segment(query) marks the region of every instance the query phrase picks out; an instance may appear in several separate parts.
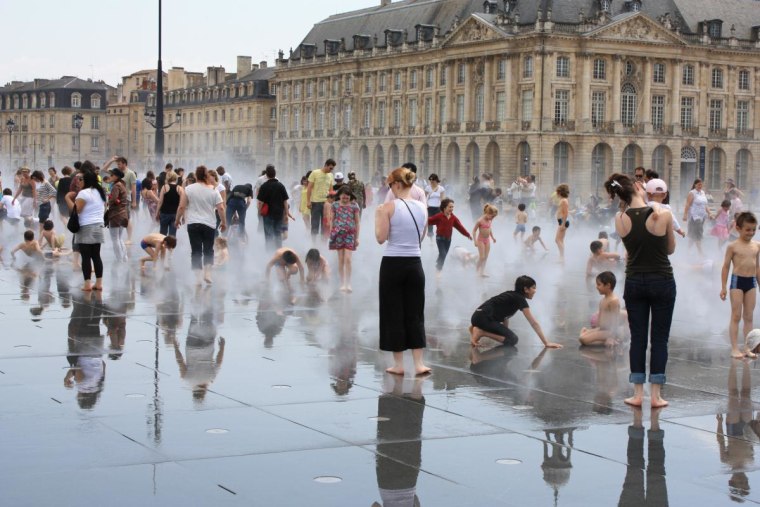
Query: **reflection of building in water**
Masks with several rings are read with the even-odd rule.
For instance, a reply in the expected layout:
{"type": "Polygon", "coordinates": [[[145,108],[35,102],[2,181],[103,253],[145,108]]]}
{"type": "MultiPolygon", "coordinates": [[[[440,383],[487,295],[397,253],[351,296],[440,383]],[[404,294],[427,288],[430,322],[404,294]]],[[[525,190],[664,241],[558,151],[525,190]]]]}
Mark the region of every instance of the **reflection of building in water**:
{"type": "Polygon", "coordinates": [[[425,400],[421,393],[421,380],[416,380],[412,394],[401,395],[403,379],[394,379],[396,386],[393,394],[382,394],[378,400],[377,444],[376,451],[376,472],[379,491],[384,507],[419,506],[419,500],[416,495],[417,480],[421,463],[421,453],[422,449],[421,434],[425,400]]]}
{"type": "Polygon", "coordinates": [[[573,444],[573,432],[576,428],[568,428],[566,429],[555,429],[545,431],[546,440],[543,441],[543,461],[541,466],[544,480],[554,491],[555,505],[557,504],[560,488],[569,482],[572,465],[571,460],[571,456],[573,444]],[[565,442],[566,435],[568,441],[565,442]]]}

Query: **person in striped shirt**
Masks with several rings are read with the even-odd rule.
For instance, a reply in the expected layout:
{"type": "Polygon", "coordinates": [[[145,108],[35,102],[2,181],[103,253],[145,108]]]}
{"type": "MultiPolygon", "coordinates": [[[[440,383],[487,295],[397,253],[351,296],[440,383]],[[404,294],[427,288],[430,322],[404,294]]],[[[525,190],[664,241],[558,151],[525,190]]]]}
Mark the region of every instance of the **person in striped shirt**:
{"type": "Polygon", "coordinates": [[[32,173],[31,178],[36,186],[36,200],[37,212],[39,223],[39,233],[42,234],[44,222],[48,219],[51,213],[52,203],[57,197],[57,190],[45,177],[42,171],[36,170],[32,173]]]}

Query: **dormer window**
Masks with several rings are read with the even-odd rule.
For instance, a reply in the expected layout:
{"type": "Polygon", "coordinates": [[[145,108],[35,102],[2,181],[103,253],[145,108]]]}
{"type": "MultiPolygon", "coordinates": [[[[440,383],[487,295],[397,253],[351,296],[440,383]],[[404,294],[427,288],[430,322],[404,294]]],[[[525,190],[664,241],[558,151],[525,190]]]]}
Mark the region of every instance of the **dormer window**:
{"type": "Polygon", "coordinates": [[[504,0],[504,11],[508,14],[512,13],[515,9],[516,5],[516,0],[504,0]]]}
{"type": "Polygon", "coordinates": [[[362,50],[369,49],[370,43],[370,39],[371,39],[369,35],[360,35],[358,34],[353,36],[353,44],[354,50],[362,50]]]}
{"type": "Polygon", "coordinates": [[[485,0],[483,4],[483,12],[487,14],[496,14],[498,6],[497,2],[494,0],[485,0]]]}
{"type": "Polygon", "coordinates": [[[641,0],[628,0],[627,3],[627,8],[628,12],[637,12],[641,11],[641,9],[642,5],[641,0]]]}
{"type": "Polygon", "coordinates": [[[600,0],[599,4],[601,5],[599,7],[601,12],[609,14],[611,11],[611,1],[609,0],[600,0]]]}
{"type": "Polygon", "coordinates": [[[385,42],[386,46],[390,46],[393,47],[401,45],[404,42],[403,37],[403,30],[398,30],[386,29],[384,33],[385,33],[385,42]]]}
{"type": "Polygon", "coordinates": [[[325,54],[330,55],[337,55],[340,48],[340,40],[324,40],[325,54]]]}
{"type": "Polygon", "coordinates": [[[722,37],[722,20],[713,20],[708,22],[707,28],[709,36],[714,39],[718,39],[722,37]]]}
{"type": "Polygon", "coordinates": [[[415,26],[418,41],[428,42],[432,41],[435,34],[435,27],[436,26],[432,25],[419,24],[415,26]]]}
{"type": "Polygon", "coordinates": [[[91,97],[91,109],[100,109],[101,105],[101,98],[99,94],[93,94],[91,97]]]}
{"type": "Polygon", "coordinates": [[[81,94],[77,93],[73,93],[71,97],[71,107],[74,108],[80,108],[81,106],[81,94]]]}

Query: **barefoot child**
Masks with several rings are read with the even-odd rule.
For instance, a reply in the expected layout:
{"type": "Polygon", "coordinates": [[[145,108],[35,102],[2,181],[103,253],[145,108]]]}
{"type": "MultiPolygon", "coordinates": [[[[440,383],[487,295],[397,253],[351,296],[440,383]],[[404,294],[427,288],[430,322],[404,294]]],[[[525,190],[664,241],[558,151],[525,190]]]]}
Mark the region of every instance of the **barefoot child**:
{"type": "Polygon", "coordinates": [[[454,200],[445,197],[441,202],[440,212],[433,215],[428,218],[429,227],[436,226],[436,242],[438,249],[438,257],[436,263],[437,274],[441,272],[450,247],[454,228],[455,228],[463,235],[472,241],[472,236],[463,226],[458,218],[453,214],[454,208],[454,200]]]}
{"type": "Polygon", "coordinates": [[[58,258],[69,253],[68,251],[64,251],[65,236],[63,234],[57,235],[54,229],[54,225],[53,221],[48,219],[43,222],[43,229],[39,241],[39,245],[45,258],[48,259],[58,258]]]}
{"type": "Polygon", "coordinates": [[[307,270],[306,283],[313,283],[319,281],[329,281],[329,266],[326,259],[322,256],[316,248],[312,248],[307,253],[305,260],[307,270]]]}
{"type": "Polygon", "coordinates": [[[520,234],[520,241],[523,242],[526,229],[526,224],[528,219],[528,215],[526,211],[526,207],[524,203],[520,203],[518,206],[518,210],[515,216],[516,226],[513,235],[513,237],[516,241],[518,233],[520,234]]]}
{"type": "Polygon", "coordinates": [[[731,220],[729,213],[731,206],[731,202],[728,200],[723,200],[720,208],[715,219],[715,222],[710,234],[718,239],[718,247],[721,251],[729,237],[729,224],[731,220]]]}
{"type": "Polygon", "coordinates": [[[560,184],[556,189],[556,193],[559,199],[556,217],[558,224],[558,228],[555,237],[555,242],[559,248],[560,259],[564,259],[564,245],[566,232],[570,225],[569,220],[569,201],[568,199],[570,190],[568,184],[560,184]]]}
{"type": "Polygon", "coordinates": [[[360,225],[360,208],[348,186],[344,185],[339,188],[336,194],[338,201],[331,205],[330,224],[328,228],[330,232],[329,243],[329,249],[338,251],[338,271],[340,282],[340,290],[344,292],[352,292],[351,282],[352,266],[352,254],[359,245],[360,225]]]}
{"type": "Polygon", "coordinates": [[[598,234],[598,241],[602,243],[602,248],[604,252],[609,252],[609,237],[607,232],[605,231],[600,231],[598,234]]]}
{"type": "Polygon", "coordinates": [[[531,313],[527,300],[532,299],[536,292],[536,282],[530,277],[523,275],[516,279],[514,291],[508,291],[491,298],[482,304],[476,309],[471,318],[470,335],[472,346],[479,346],[480,338],[487,337],[505,345],[515,345],[518,341],[518,337],[508,326],[508,321],[518,310],[522,312],[539,338],[546,348],[563,348],[560,344],[549,342],[545,337],[540,326],[531,313]]]}
{"type": "Polygon", "coordinates": [[[605,271],[596,276],[596,287],[599,294],[603,296],[599,304],[598,319],[598,326],[590,328],[582,328],[580,334],[579,342],[583,345],[602,345],[613,346],[620,343],[621,330],[620,327],[623,322],[619,299],[614,292],[616,284],[616,277],[611,271],[605,271]]]}
{"type": "Polygon", "coordinates": [[[490,252],[490,243],[492,239],[495,244],[496,241],[492,229],[493,220],[498,213],[497,208],[490,204],[486,204],[483,210],[483,214],[477,221],[473,229],[472,234],[475,244],[478,247],[479,259],[477,266],[477,272],[480,277],[487,277],[484,272],[486,263],[490,252]]]}
{"type": "Polygon", "coordinates": [[[602,241],[596,240],[591,242],[590,246],[591,254],[587,262],[586,275],[588,277],[592,276],[594,271],[602,272],[611,269],[621,258],[619,254],[604,251],[602,241]]]}
{"type": "Polygon", "coordinates": [[[20,243],[11,251],[11,256],[15,262],[17,252],[21,251],[33,260],[38,260],[43,258],[43,254],[39,244],[35,239],[34,231],[30,230],[26,230],[23,235],[24,241],[20,243]]]}
{"type": "Polygon", "coordinates": [[[726,251],[721,275],[722,289],[719,297],[725,301],[727,294],[728,271],[731,267],[732,273],[730,286],[731,318],[729,330],[732,350],[731,357],[740,358],[745,356],[753,358],[757,355],[751,351],[746,341],[747,336],[753,327],[753,314],[755,306],[757,293],[757,281],[760,274],[758,260],[760,253],[760,243],[752,241],[757,229],[757,220],[754,214],[747,212],[741,212],[737,218],[736,226],[740,234],[740,238],[729,244],[726,251]],[[744,350],[740,350],[738,343],[738,333],[739,321],[743,319],[743,344],[744,350]]]}
{"type": "Polygon", "coordinates": [[[227,238],[219,236],[214,240],[214,249],[215,253],[214,266],[219,267],[224,266],[229,260],[229,255],[228,242],[227,238]]]}
{"type": "Polygon", "coordinates": [[[305,282],[304,272],[304,268],[298,255],[290,248],[284,247],[277,250],[272,258],[268,263],[266,267],[266,278],[269,279],[272,268],[276,268],[278,277],[283,283],[287,289],[291,288],[289,279],[294,274],[299,273],[301,283],[305,282]]]}
{"type": "Polygon", "coordinates": [[[140,243],[141,248],[149,255],[140,259],[140,265],[141,273],[145,274],[145,266],[146,262],[153,262],[155,267],[159,258],[164,262],[167,250],[173,250],[176,246],[176,238],[173,236],[167,236],[157,233],[151,233],[144,237],[140,243]]]}
{"type": "Polygon", "coordinates": [[[527,251],[531,253],[535,253],[535,242],[539,242],[546,252],[548,249],[544,243],[540,236],[541,230],[540,226],[534,226],[532,229],[532,234],[525,240],[524,245],[527,251]]]}

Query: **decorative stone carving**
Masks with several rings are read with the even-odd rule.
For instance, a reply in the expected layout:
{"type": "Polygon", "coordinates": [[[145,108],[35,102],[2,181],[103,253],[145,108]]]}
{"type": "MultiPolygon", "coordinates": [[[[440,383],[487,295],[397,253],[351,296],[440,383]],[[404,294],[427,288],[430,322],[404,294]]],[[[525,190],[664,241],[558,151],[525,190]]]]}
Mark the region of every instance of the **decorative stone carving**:
{"type": "Polygon", "coordinates": [[[502,37],[492,29],[473,19],[470,19],[457,30],[453,33],[449,42],[451,44],[457,44],[500,39],[502,37]]]}
{"type": "Polygon", "coordinates": [[[600,28],[596,32],[592,37],[630,41],[637,41],[659,43],[683,43],[680,39],[662,27],[652,22],[641,16],[637,16],[630,19],[600,28]]]}

